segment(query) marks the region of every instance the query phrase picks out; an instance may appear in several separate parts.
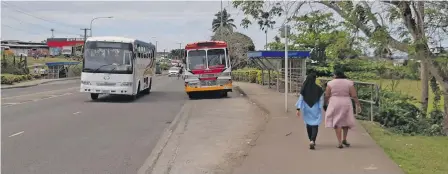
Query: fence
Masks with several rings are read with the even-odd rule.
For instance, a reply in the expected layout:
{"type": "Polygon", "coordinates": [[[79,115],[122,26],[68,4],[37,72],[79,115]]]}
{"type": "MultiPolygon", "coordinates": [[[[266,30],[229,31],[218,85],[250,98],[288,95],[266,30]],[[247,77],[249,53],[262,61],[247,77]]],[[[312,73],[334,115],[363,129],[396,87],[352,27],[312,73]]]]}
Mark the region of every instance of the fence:
{"type": "Polygon", "coordinates": [[[28,74],[29,72],[29,70],[27,66],[27,57],[22,55],[18,56],[7,56],[6,54],[2,54],[2,59],[1,63],[2,69],[2,73],[17,74],[28,74]]]}
{"type": "MultiPolygon", "coordinates": [[[[379,96],[380,89],[378,84],[372,83],[362,82],[358,81],[354,81],[354,85],[357,91],[358,98],[361,104],[362,110],[362,112],[356,116],[360,119],[373,121],[375,116],[380,114],[379,113],[379,105],[380,105],[379,101],[380,94],[379,96]]],[[[326,87],[326,83],[332,79],[325,79],[321,78],[323,79],[318,79],[321,85],[325,90],[326,87]]]]}

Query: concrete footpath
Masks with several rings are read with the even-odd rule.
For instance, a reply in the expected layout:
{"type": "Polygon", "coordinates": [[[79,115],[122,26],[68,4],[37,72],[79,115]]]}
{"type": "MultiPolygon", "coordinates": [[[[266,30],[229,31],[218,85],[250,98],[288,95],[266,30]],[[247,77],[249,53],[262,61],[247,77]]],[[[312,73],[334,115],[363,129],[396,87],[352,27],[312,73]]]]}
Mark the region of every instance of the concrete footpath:
{"type": "Polygon", "coordinates": [[[403,172],[398,165],[394,163],[374,141],[359,123],[355,128],[349,131],[348,140],[351,144],[350,148],[337,149],[337,140],[333,129],[326,128],[321,124],[316,143],[316,150],[309,150],[309,142],[303,120],[295,115],[295,103],[298,97],[290,96],[288,103],[289,112],[285,114],[284,107],[284,94],[268,88],[255,84],[239,82],[234,82],[247,96],[252,101],[269,112],[269,117],[268,122],[255,143],[249,152],[242,164],[233,171],[234,174],[244,174],[305,173],[310,174],[315,173],[324,174],[338,173],[351,174],[367,173],[390,174],[402,174],[403,172]]]}
{"type": "Polygon", "coordinates": [[[259,128],[266,123],[266,115],[262,112],[253,104],[236,92],[230,92],[228,98],[205,99],[189,100],[183,107],[181,111],[171,124],[165,133],[161,136],[151,154],[139,170],[138,174],[199,174],[206,173],[223,174],[232,173],[232,169],[241,163],[257,135],[259,128]]]}

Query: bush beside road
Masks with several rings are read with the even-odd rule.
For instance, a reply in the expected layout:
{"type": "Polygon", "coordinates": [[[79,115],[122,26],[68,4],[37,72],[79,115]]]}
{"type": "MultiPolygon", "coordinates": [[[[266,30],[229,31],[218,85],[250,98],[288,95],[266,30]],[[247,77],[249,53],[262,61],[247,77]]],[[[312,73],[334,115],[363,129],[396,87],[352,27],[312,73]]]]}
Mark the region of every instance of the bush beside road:
{"type": "MultiPolygon", "coordinates": [[[[350,64],[358,64],[363,62],[359,60],[352,60],[347,67],[358,68],[359,71],[354,71],[348,74],[349,78],[361,81],[378,83],[381,87],[380,98],[381,105],[376,106],[378,112],[374,116],[375,124],[361,120],[362,124],[368,131],[374,139],[396,163],[401,164],[402,169],[408,173],[448,173],[448,169],[440,165],[445,164],[447,151],[446,147],[448,137],[443,136],[442,127],[443,113],[436,110],[429,110],[427,115],[420,111],[418,102],[416,99],[420,98],[420,82],[416,79],[412,79],[412,74],[408,74],[407,79],[392,79],[385,77],[379,78],[372,78],[367,71],[376,72],[376,70],[369,70],[369,67],[356,66],[350,64]],[[428,168],[418,168],[428,163],[432,163],[428,168]]],[[[253,83],[260,83],[261,79],[261,71],[256,69],[243,69],[232,72],[233,78],[237,80],[253,83]]],[[[434,93],[430,92],[430,108],[443,105],[443,99],[438,103],[434,101],[434,93]]],[[[395,74],[399,71],[403,71],[408,67],[389,67],[389,74],[395,74]]],[[[361,97],[370,97],[369,91],[358,89],[358,95],[361,97]]],[[[328,68],[321,68],[316,70],[321,73],[329,73],[328,68]]],[[[370,111],[369,107],[363,105],[363,111],[370,111]]],[[[376,64],[371,63],[370,69],[376,64]]],[[[359,118],[366,119],[364,116],[359,118]]],[[[379,76],[374,73],[376,77],[379,76]]]]}
{"type": "Polygon", "coordinates": [[[26,81],[27,81],[40,78],[40,76],[39,75],[27,74],[23,75],[7,74],[1,74],[1,84],[4,84],[11,85],[15,83],[26,81]]]}

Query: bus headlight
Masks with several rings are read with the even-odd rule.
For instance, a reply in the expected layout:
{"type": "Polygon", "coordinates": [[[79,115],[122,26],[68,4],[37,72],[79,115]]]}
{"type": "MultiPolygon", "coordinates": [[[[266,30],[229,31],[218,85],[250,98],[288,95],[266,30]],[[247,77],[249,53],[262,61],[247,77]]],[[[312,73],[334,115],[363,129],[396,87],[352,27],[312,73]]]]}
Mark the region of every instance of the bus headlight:
{"type": "Polygon", "coordinates": [[[84,85],[91,85],[90,81],[82,81],[80,82],[84,85]]]}
{"type": "Polygon", "coordinates": [[[124,82],[120,84],[122,85],[120,86],[132,86],[132,82],[124,82]]]}
{"type": "Polygon", "coordinates": [[[199,82],[188,82],[188,86],[195,87],[199,87],[199,82]]]}
{"type": "Polygon", "coordinates": [[[231,72],[224,72],[219,75],[221,76],[231,76],[231,72]]]}

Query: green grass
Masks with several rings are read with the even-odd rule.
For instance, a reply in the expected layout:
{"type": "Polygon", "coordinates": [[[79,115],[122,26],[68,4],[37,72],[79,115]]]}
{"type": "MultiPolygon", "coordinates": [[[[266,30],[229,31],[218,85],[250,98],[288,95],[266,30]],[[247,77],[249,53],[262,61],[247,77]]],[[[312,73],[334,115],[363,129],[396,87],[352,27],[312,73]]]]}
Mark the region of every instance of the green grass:
{"type": "Polygon", "coordinates": [[[27,61],[28,66],[30,66],[36,64],[44,64],[50,62],[75,62],[74,60],[67,58],[61,58],[57,57],[53,58],[49,57],[45,58],[41,58],[37,59],[38,60],[29,57],[27,61]]]}
{"type": "Polygon", "coordinates": [[[366,129],[372,137],[384,150],[389,156],[393,160],[408,174],[444,174],[448,173],[448,137],[411,136],[405,136],[392,133],[380,127],[378,123],[374,123],[366,121],[359,121],[366,129]]]}
{"type": "MultiPolygon", "coordinates": [[[[415,102],[416,106],[420,107],[421,93],[421,84],[419,80],[413,80],[403,79],[394,81],[389,79],[385,79],[381,80],[366,80],[369,82],[373,82],[379,85],[384,89],[394,90],[394,91],[403,93],[411,96],[417,99],[415,102]],[[392,85],[395,83],[396,86],[392,85]]],[[[434,94],[430,88],[429,91],[429,96],[428,111],[430,111],[434,109],[433,100],[434,102],[434,94]]],[[[443,95],[442,98],[440,102],[439,108],[443,108],[443,95]]]]}

